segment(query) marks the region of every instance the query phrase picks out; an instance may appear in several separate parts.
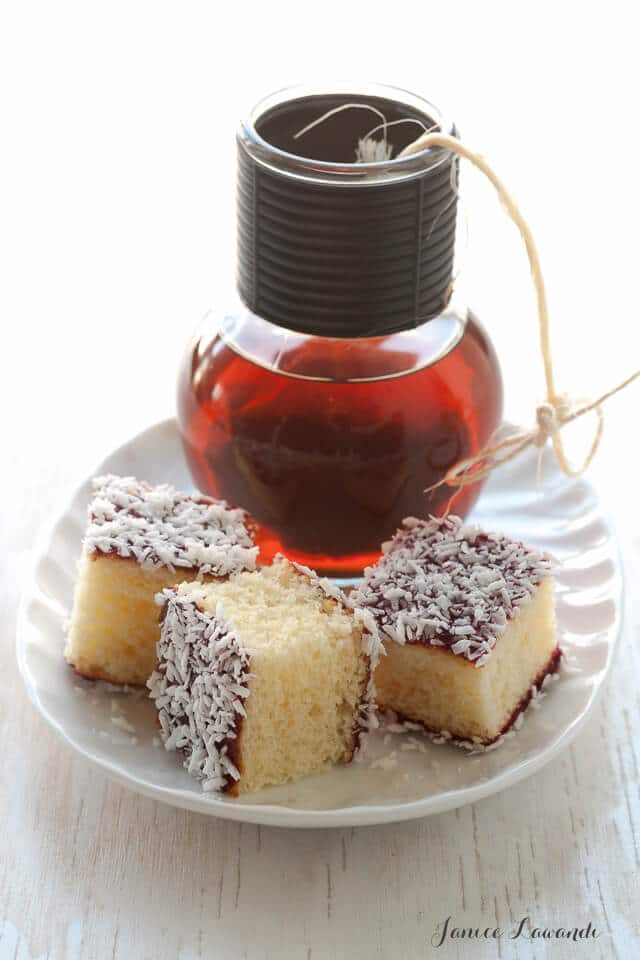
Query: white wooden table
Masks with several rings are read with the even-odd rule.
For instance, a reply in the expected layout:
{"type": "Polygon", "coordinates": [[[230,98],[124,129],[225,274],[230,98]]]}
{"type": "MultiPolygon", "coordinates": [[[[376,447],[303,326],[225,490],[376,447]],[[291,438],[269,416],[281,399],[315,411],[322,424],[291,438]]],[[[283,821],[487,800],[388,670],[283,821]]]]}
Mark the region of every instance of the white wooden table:
{"type": "MultiPolygon", "coordinates": [[[[429,27],[385,13],[365,19],[362,4],[325,3],[305,35],[299,5],[283,1],[276,29],[274,5],[80,4],[7,4],[0,15],[0,86],[3,90],[0,192],[1,453],[0,508],[0,960],[190,960],[196,958],[410,960],[426,957],[634,960],[640,953],[640,654],[640,606],[628,610],[622,648],[604,696],[574,746],[532,779],[473,806],[412,823],[374,828],[302,832],[237,825],[172,809],[115,786],[64,748],[28,703],[13,656],[16,604],[35,538],[70,489],[119,441],[172,412],[175,369],[186,335],[223,279],[233,274],[233,129],[256,98],[300,76],[380,76],[425,93],[452,110],[469,141],[491,157],[532,218],[549,282],[559,383],[567,390],[596,394],[638,365],[637,234],[640,181],[630,173],[640,145],[637,115],[637,37],[628,3],[523,5],[489,14],[490,3],[417,6],[429,27]],[[599,939],[576,943],[533,941],[452,941],[437,949],[430,942],[448,916],[459,927],[510,929],[526,916],[538,927],[596,927],[599,939]],[[621,148],[584,149],[585,130],[600,135],[623,129],[621,148]]],[[[542,384],[528,279],[522,253],[489,192],[482,187],[473,217],[469,287],[505,364],[509,417],[528,420],[542,384]]],[[[592,474],[619,523],[631,601],[640,575],[640,520],[632,457],[638,442],[638,387],[610,404],[605,442],[592,474]]]]}

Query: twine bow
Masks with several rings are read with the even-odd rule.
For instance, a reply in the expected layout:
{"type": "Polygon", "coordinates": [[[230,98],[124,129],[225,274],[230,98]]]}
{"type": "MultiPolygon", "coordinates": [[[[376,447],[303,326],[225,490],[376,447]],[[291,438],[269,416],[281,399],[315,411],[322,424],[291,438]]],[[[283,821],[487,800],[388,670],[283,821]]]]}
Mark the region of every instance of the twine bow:
{"type": "Polygon", "coordinates": [[[537,432],[533,443],[538,447],[543,447],[551,436],[552,437],[558,427],[561,417],[553,404],[545,403],[538,406],[536,412],[537,432]]]}
{"type": "Polygon", "coordinates": [[[515,201],[497,175],[482,156],[472,151],[456,138],[442,133],[426,132],[400,152],[399,158],[433,147],[438,147],[452,152],[467,160],[484,174],[494,187],[505,210],[518,229],[526,249],[537,301],[540,343],[546,382],[546,401],[537,407],[535,425],[529,430],[514,432],[503,438],[494,440],[473,456],[460,460],[449,469],[442,480],[428,488],[429,492],[443,485],[460,488],[476,482],[486,476],[496,467],[513,459],[529,447],[534,446],[542,452],[548,440],[552,441],[555,455],[560,468],[567,476],[577,477],[587,469],[595,456],[602,437],[604,420],[601,405],[609,398],[629,385],[640,376],[640,369],[634,372],[622,382],[592,401],[580,404],[571,402],[566,396],[556,392],[550,341],[548,308],[545,287],[537,250],[533,236],[515,201]],[[576,468],[571,465],[566,455],[562,437],[562,427],[593,411],[598,420],[589,450],[582,464],[576,468]]]}

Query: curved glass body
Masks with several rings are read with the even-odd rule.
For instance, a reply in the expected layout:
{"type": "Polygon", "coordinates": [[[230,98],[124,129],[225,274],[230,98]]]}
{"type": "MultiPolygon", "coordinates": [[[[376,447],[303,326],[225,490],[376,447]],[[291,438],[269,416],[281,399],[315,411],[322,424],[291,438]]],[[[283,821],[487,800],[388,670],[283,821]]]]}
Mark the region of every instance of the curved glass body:
{"type": "MultiPolygon", "coordinates": [[[[246,508],[256,521],[263,561],[279,551],[330,575],[355,575],[379,557],[381,543],[388,539],[406,516],[442,513],[452,496],[447,486],[425,493],[456,461],[480,450],[500,422],[503,390],[496,356],[484,331],[472,313],[450,309],[417,328],[385,337],[352,339],[315,337],[279,328],[237,306],[236,312],[219,322],[209,316],[188,347],[179,378],[178,414],[186,455],[196,483],[205,492],[246,508]]],[[[454,511],[465,516],[480,493],[480,483],[458,493],[454,511]]]]}

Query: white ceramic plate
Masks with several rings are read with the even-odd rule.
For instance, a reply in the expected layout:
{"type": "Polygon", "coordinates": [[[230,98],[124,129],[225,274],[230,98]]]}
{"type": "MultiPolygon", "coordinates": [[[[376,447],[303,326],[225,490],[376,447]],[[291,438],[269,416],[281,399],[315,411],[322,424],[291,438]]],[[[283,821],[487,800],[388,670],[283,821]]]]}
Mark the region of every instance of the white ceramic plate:
{"type": "MultiPolygon", "coordinates": [[[[417,818],[461,806],[496,792],[535,772],[569,743],[584,722],[609,671],[620,627],[622,579],[614,536],[591,485],[585,480],[571,481],[560,474],[547,451],[539,492],[535,484],[535,455],[525,455],[493,474],[472,517],[487,528],[501,531],[553,552],[562,563],[557,578],[557,610],[561,643],[570,664],[551,687],[540,709],[528,711],[523,728],[496,751],[470,756],[454,746],[438,746],[418,734],[421,749],[399,750],[405,740],[382,729],[369,737],[361,762],[235,800],[206,795],[181,767],[176,756],[157,745],[154,710],[144,693],[130,694],[79,679],[63,660],[64,624],[69,612],[90,487],[89,478],[78,490],[36,557],[33,577],[25,588],[18,624],[18,658],[29,695],[48,722],[74,749],[115,779],[144,794],[184,808],[234,820],[295,827],[371,824],[417,818]],[[386,761],[394,749],[396,760],[386,761]]],[[[165,421],[138,435],[108,457],[96,472],[111,472],[193,488],[174,421],[165,421]]]]}

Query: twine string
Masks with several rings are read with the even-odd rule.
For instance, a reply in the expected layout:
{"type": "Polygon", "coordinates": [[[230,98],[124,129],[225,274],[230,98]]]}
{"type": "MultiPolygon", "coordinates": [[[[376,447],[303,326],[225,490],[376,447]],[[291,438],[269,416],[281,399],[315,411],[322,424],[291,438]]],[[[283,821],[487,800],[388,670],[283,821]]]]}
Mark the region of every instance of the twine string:
{"type": "Polygon", "coordinates": [[[426,132],[398,153],[399,159],[433,147],[448,150],[467,160],[484,174],[493,186],[509,217],[518,229],[525,246],[536,295],[540,345],[543,362],[546,387],[546,401],[537,407],[535,425],[529,430],[519,431],[481,449],[477,454],[460,460],[449,469],[442,480],[430,487],[424,492],[429,492],[444,484],[457,487],[467,486],[485,477],[496,467],[513,459],[529,447],[534,446],[542,450],[549,439],[552,443],[557,461],[561,469],[567,476],[576,477],[584,473],[591,463],[600,445],[604,424],[602,405],[606,400],[629,385],[640,376],[640,370],[635,371],[623,381],[590,402],[578,405],[571,403],[567,396],[556,392],[550,337],[550,327],[546,291],[537,249],[532,233],[516,202],[485,158],[472,150],[453,136],[437,132],[426,132]],[[561,431],[563,427],[590,412],[595,412],[597,420],[595,431],[587,454],[580,466],[573,468],[566,454],[561,431]]]}
{"type": "MultiPolygon", "coordinates": [[[[536,296],[540,348],[543,362],[546,390],[546,401],[537,406],[535,424],[531,429],[516,431],[487,445],[477,453],[455,463],[441,480],[429,487],[425,492],[430,492],[444,484],[459,489],[484,479],[493,469],[512,460],[532,445],[539,450],[538,469],[540,473],[542,451],[550,439],[560,468],[568,477],[577,477],[586,471],[599,448],[604,426],[602,404],[640,377],[640,369],[634,372],[624,380],[592,401],[579,404],[571,402],[567,395],[558,393],[556,389],[551,348],[548,306],[545,286],[537,249],[533,235],[515,200],[485,158],[451,135],[429,128],[400,152],[396,160],[432,148],[440,148],[458,155],[476,167],[492,184],[505,211],[517,228],[524,243],[536,296]],[[587,454],[578,468],[571,465],[565,451],[561,428],[591,412],[596,415],[596,426],[587,454]]],[[[382,128],[385,149],[388,123],[385,116],[375,108],[363,103],[346,103],[327,112],[297,132],[294,140],[335,114],[348,109],[368,109],[378,114],[383,121],[358,142],[357,161],[379,159],[370,136],[382,128]]]]}

